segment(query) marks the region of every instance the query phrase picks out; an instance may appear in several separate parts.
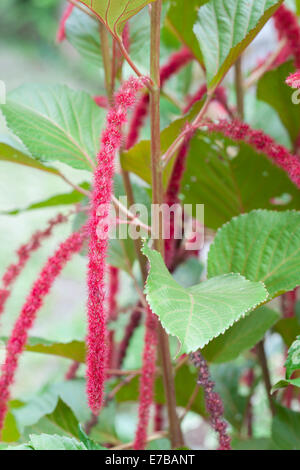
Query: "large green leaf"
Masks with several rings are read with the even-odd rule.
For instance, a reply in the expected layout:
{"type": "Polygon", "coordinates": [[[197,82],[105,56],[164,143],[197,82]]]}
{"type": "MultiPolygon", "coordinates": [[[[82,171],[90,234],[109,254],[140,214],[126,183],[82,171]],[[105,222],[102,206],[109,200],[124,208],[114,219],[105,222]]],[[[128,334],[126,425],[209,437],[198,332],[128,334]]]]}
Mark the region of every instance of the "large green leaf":
{"type": "Polygon", "coordinates": [[[194,27],[194,31],[198,39],[204,60],[207,76],[207,83],[209,88],[214,88],[222,79],[232,65],[259,32],[270,17],[271,17],[282,1],[270,0],[211,0],[201,7],[198,12],[198,18],[194,27]]]}
{"type": "Polygon", "coordinates": [[[243,352],[251,348],[261,340],[268,329],[272,327],[279,319],[279,313],[264,306],[257,309],[237,322],[222,335],[219,336],[213,340],[204,348],[202,352],[205,358],[210,362],[221,363],[230,361],[236,358],[243,352]]]}
{"type": "Polygon", "coordinates": [[[30,436],[30,442],[27,444],[35,450],[68,450],[87,450],[86,446],[81,442],[77,441],[76,439],[63,436],[44,434],[30,436]]]}
{"type": "MultiPolygon", "coordinates": [[[[71,359],[78,362],[85,363],[85,343],[80,341],[74,341],[66,343],[58,343],[41,338],[30,337],[25,348],[26,351],[31,352],[53,355],[71,359]]],[[[0,337],[0,344],[7,341],[7,337],[0,337]]]]}
{"type": "Polygon", "coordinates": [[[203,347],[211,340],[227,329],[244,315],[265,301],[267,297],[267,293],[262,283],[252,282],[237,274],[230,274],[216,277],[187,289],[179,285],[173,278],[167,269],[160,254],[156,251],[150,249],[145,245],[143,250],[150,262],[150,269],[145,289],[147,300],[152,310],[159,318],[167,333],[178,337],[181,344],[182,352],[191,352],[203,347]]]}
{"type": "Polygon", "coordinates": [[[299,269],[300,259],[300,212],[292,211],[281,212],[262,210],[257,210],[236,217],[219,229],[208,254],[208,277],[234,272],[242,274],[251,281],[262,281],[265,285],[271,298],[293,289],[300,284],[300,273],[299,269]]]}
{"type": "Polygon", "coordinates": [[[287,203],[275,206],[277,210],[300,208],[300,192],[290,180],[285,172],[275,165],[263,154],[259,154],[251,147],[244,143],[237,143],[219,133],[208,134],[203,131],[199,131],[192,140],[186,164],[186,171],[181,184],[182,202],[186,204],[205,204],[205,225],[211,228],[216,229],[236,215],[259,208],[270,209],[274,208],[273,200],[280,198],[283,194],[287,195],[287,203]]]}
{"type": "Polygon", "coordinates": [[[79,424],[73,412],[66,403],[59,399],[56,406],[55,410],[51,413],[46,416],[46,418],[61,430],[67,434],[73,437],[79,437],[79,424]]]}
{"type": "Polygon", "coordinates": [[[92,18],[78,8],[74,8],[65,25],[66,36],[69,41],[80,54],[84,58],[91,63],[98,67],[102,66],[102,58],[100,41],[99,26],[98,21],[92,18]]]}
{"type": "Polygon", "coordinates": [[[300,413],[293,411],[289,409],[276,404],[276,413],[273,419],[272,428],[272,438],[277,448],[283,450],[300,450],[300,413]]]}
{"type": "Polygon", "coordinates": [[[51,86],[42,86],[24,85],[10,94],[7,101],[1,108],[9,127],[21,140],[26,146],[32,157],[42,162],[59,161],[78,169],[91,169],[91,164],[95,159],[100,145],[99,138],[104,119],[105,111],[97,106],[87,93],[80,91],[75,91],[63,85],[51,86]]]}
{"type": "Polygon", "coordinates": [[[79,0],[91,9],[101,20],[115,37],[119,37],[127,21],[136,14],[143,8],[148,4],[156,0],[79,0]]]}
{"type": "Polygon", "coordinates": [[[203,61],[201,51],[194,32],[193,27],[197,19],[197,12],[200,6],[204,5],[209,0],[191,0],[183,6],[182,0],[171,0],[166,20],[166,24],[179,39],[183,43],[191,50],[201,64],[203,61]]]}
{"type": "Polygon", "coordinates": [[[300,115],[298,107],[292,102],[292,95],[293,91],[291,89],[285,82],[286,78],[295,70],[292,62],[288,62],[275,69],[269,71],[259,80],[257,88],[257,98],[267,103],[277,112],[282,122],[289,134],[292,142],[295,142],[299,135],[300,127],[300,115]]]}

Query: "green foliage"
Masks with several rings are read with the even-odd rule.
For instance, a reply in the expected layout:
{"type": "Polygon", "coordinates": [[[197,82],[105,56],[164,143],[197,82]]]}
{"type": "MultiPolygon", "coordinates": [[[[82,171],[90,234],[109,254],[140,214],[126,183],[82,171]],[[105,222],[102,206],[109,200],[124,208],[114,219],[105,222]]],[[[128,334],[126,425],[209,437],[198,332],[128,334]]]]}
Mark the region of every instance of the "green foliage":
{"type": "Polygon", "coordinates": [[[279,317],[278,313],[264,306],[257,309],[238,321],[222,335],[220,335],[214,339],[204,348],[202,352],[205,358],[210,362],[220,363],[230,361],[235,359],[243,352],[250,349],[258,343],[263,338],[265,333],[278,321],[279,317]]]}
{"type": "Polygon", "coordinates": [[[300,213],[295,211],[280,212],[261,210],[257,210],[236,217],[219,229],[215,239],[210,248],[208,259],[208,278],[231,272],[240,273],[250,280],[264,283],[271,298],[293,289],[300,284],[299,266],[300,258],[300,213]]]}
{"type": "Polygon", "coordinates": [[[282,2],[274,0],[211,0],[198,10],[198,18],[194,28],[194,31],[199,42],[206,69],[208,88],[214,89],[244,50],[252,41],[275,11],[282,2]]]}
{"type": "Polygon", "coordinates": [[[91,165],[95,160],[99,145],[99,135],[105,115],[105,111],[97,106],[87,93],[73,90],[63,85],[51,86],[37,86],[25,85],[10,94],[6,105],[1,106],[1,110],[6,118],[8,126],[21,140],[27,148],[33,158],[43,162],[51,162],[58,161],[69,165],[73,168],[91,170],[91,165]]]}
{"type": "Polygon", "coordinates": [[[300,413],[295,412],[289,409],[283,407],[277,404],[276,407],[276,413],[273,419],[272,428],[272,438],[277,450],[300,450],[300,413]]]}
{"type": "Polygon", "coordinates": [[[172,277],[165,265],[160,254],[154,250],[150,250],[145,244],[143,251],[150,261],[150,269],[145,290],[147,300],[152,310],[159,318],[166,332],[179,338],[181,345],[181,352],[191,352],[203,347],[211,340],[222,333],[243,316],[265,301],[267,297],[267,293],[262,283],[249,281],[238,274],[231,274],[219,276],[187,289],[179,285],[172,277]]]}
{"type": "Polygon", "coordinates": [[[81,1],[92,10],[101,20],[113,35],[116,37],[120,36],[121,33],[126,23],[130,18],[136,14],[145,6],[150,3],[156,1],[154,0],[89,0],[81,1]]]}
{"type": "Polygon", "coordinates": [[[285,79],[295,70],[292,62],[288,62],[273,70],[268,71],[258,82],[257,91],[257,98],[267,103],[277,112],[282,122],[289,134],[292,142],[295,142],[298,137],[300,128],[300,119],[298,107],[292,102],[292,96],[293,90],[285,83],[285,79]]]}
{"type": "Polygon", "coordinates": [[[279,389],[284,388],[290,385],[296,386],[296,387],[300,388],[300,377],[291,380],[291,378],[294,372],[300,370],[300,337],[299,335],[289,348],[287,358],[285,363],[286,371],[286,376],[285,380],[281,380],[273,386],[272,391],[275,391],[279,389]]]}

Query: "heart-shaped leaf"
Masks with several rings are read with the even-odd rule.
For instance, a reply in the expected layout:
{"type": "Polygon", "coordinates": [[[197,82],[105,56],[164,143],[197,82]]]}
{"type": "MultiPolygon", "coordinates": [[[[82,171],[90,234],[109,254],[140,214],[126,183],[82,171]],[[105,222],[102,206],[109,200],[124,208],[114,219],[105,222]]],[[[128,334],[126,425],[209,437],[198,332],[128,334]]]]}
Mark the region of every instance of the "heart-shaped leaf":
{"type": "Polygon", "coordinates": [[[262,281],[266,286],[271,298],[293,289],[300,284],[300,212],[292,211],[281,212],[262,210],[257,210],[236,217],[219,229],[208,254],[208,277],[211,277],[232,272],[240,273],[252,281],[262,281]]]}
{"type": "Polygon", "coordinates": [[[91,169],[100,145],[99,138],[106,111],[98,107],[87,93],[80,91],[75,91],[63,85],[51,86],[42,86],[24,85],[10,94],[7,101],[1,108],[10,129],[19,137],[30,153],[32,157],[42,162],[57,161],[67,164],[78,169],[91,169]]]}
{"type": "Polygon", "coordinates": [[[157,0],[79,0],[92,10],[105,25],[108,29],[115,37],[119,37],[127,21],[147,5],[157,0]]]}
{"type": "Polygon", "coordinates": [[[145,289],[147,300],[153,312],[157,315],[168,334],[177,336],[181,344],[181,352],[189,353],[203,347],[211,340],[229,328],[235,322],[267,299],[267,292],[262,283],[249,281],[238,274],[229,274],[216,277],[187,289],[179,285],[173,278],[166,267],[160,254],[145,245],[143,251],[150,261],[150,270],[145,289]]]}
{"type": "Polygon", "coordinates": [[[266,22],[273,14],[283,1],[269,0],[211,0],[201,7],[198,12],[198,18],[194,27],[194,31],[198,39],[206,68],[208,88],[215,88],[239,56],[260,31],[266,22]]]}

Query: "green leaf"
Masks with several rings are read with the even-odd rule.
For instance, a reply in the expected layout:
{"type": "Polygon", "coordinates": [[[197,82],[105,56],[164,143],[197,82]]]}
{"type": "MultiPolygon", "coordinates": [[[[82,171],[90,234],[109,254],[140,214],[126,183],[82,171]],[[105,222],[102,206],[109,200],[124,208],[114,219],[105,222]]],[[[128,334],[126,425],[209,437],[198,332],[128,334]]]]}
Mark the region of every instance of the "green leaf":
{"type": "Polygon", "coordinates": [[[289,386],[290,385],[300,388],[300,378],[295,378],[297,379],[284,379],[279,381],[272,387],[271,392],[272,393],[283,388],[285,388],[289,386]]]}
{"type": "Polygon", "coordinates": [[[300,284],[300,274],[299,270],[300,256],[300,212],[292,211],[281,212],[262,210],[258,210],[236,217],[219,229],[213,243],[210,248],[208,258],[208,277],[234,272],[242,274],[249,280],[264,283],[271,298],[293,289],[300,284]]]}
{"type": "Polygon", "coordinates": [[[65,433],[77,438],[79,437],[79,430],[78,428],[79,424],[73,412],[65,402],[59,399],[57,403],[56,407],[52,413],[46,415],[46,418],[62,431],[65,433]]]}
{"type": "Polygon", "coordinates": [[[224,334],[219,336],[210,342],[202,351],[203,355],[209,362],[222,363],[236,359],[241,353],[251,348],[261,340],[268,329],[272,327],[279,319],[279,313],[264,306],[257,309],[237,322],[228,330],[224,334]]]}
{"type": "Polygon", "coordinates": [[[283,450],[300,450],[300,413],[291,410],[283,407],[275,403],[276,413],[273,419],[272,428],[272,438],[277,448],[283,450]]]}
{"type": "Polygon", "coordinates": [[[262,283],[251,282],[238,274],[223,275],[209,280],[187,289],[179,285],[172,277],[166,267],[160,254],[156,251],[149,249],[145,244],[143,251],[150,261],[150,269],[145,289],[147,300],[152,310],[159,318],[167,333],[175,336],[180,340],[182,351],[188,353],[204,346],[211,340],[227,329],[244,315],[266,300],[267,293],[262,283]]]}
{"type": "Polygon", "coordinates": [[[193,257],[182,263],[175,269],[173,274],[174,280],[184,287],[190,287],[200,282],[200,278],[204,268],[203,264],[197,258],[193,257]]]}
{"type": "Polygon", "coordinates": [[[190,0],[183,8],[182,0],[171,0],[166,20],[166,24],[179,40],[190,49],[201,64],[203,63],[203,59],[201,51],[194,32],[193,27],[197,19],[197,12],[200,6],[204,5],[209,0],[190,0]]]}
{"type": "Polygon", "coordinates": [[[274,0],[211,0],[201,7],[198,12],[198,18],[194,27],[194,31],[198,39],[204,60],[207,76],[207,84],[210,89],[216,87],[220,81],[244,50],[248,46],[282,2],[274,0]]]}
{"type": "Polygon", "coordinates": [[[81,441],[85,446],[87,449],[88,450],[107,450],[107,449],[97,444],[91,439],[87,435],[83,430],[82,426],[80,424],[79,426],[79,437],[81,441]]]}
{"type": "Polygon", "coordinates": [[[298,107],[292,102],[292,95],[293,91],[285,82],[286,78],[294,71],[294,66],[292,62],[288,62],[283,64],[279,67],[264,74],[263,76],[259,81],[257,87],[257,98],[267,103],[277,112],[282,122],[289,134],[292,142],[295,142],[298,137],[300,129],[300,115],[298,107]]]}
{"type": "Polygon", "coordinates": [[[287,357],[285,364],[286,370],[286,379],[290,379],[294,371],[296,371],[300,369],[300,336],[298,336],[289,349],[287,357]]]}
{"type": "Polygon", "coordinates": [[[272,201],[285,193],[288,197],[287,203],[276,206],[276,210],[283,210],[299,208],[300,204],[300,192],[290,180],[285,172],[273,164],[265,155],[257,153],[253,148],[244,143],[237,143],[219,133],[208,134],[203,131],[199,131],[192,140],[186,164],[186,169],[181,186],[182,200],[183,204],[205,204],[205,226],[215,229],[242,212],[248,212],[254,209],[275,209],[272,201]]]}
{"type": "Polygon", "coordinates": [[[12,412],[10,410],[7,414],[5,419],[3,428],[1,432],[1,440],[6,443],[15,442],[20,438],[20,434],[17,425],[16,420],[12,412]]]}
{"type": "Polygon", "coordinates": [[[102,66],[102,60],[99,27],[98,21],[92,18],[78,8],[74,8],[65,25],[66,36],[68,40],[79,53],[84,58],[91,63],[99,68],[102,66]]]}
{"type": "Polygon", "coordinates": [[[75,439],[62,436],[45,434],[38,435],[30,435],[30,441],[29,445],[33,447],[34,450],[87,450],[84,444],[80,442],[75,439]]]}
{"type": "Polygon", "coordinates": [[[284,318],[282,319],[275,325],[274,330],[281,335],[285,343],[289,348],[297,335],[300,335],[300,325],[296,317],[291,317],[293,318],[284,318]]]}
{"type": "Polygon", "coordinates": [[[269,438],[265,438],[263,437],[261,438],[253,438],[245,440],[243,439],[234,439],[232,442],[232,449],[235,450],[271,450],[272,446],[272,442],[269,438]]]}
{"type": "Polygon", "coordinates": [[[59,161],[78,169],[84,169],[91,170],[91,162],[95,161],[96,154],[99,149],[99,136],[104,119],[105,111],[97,106],[87,93],[73,90],[64,85],[50,86],[36,86],[24,85],[10,94],[6,104],[0,108],[3,113],[11,130],[17,135],[26,146],[32,157],[42,162],[59,161]]]}
{"type": "MultiPolygon", "coordinates": [[[[67,358],[78,362],[85,363],[85,343],[80,341],[74,341],[67,343],[58,343],[44,339],[33,337],[29,337],[25,350],[31,352],[53,355],[67,358]]],[[[8,338],[4,337],[0,337],[0,342],[6,342],[8,338]]]]}
{"type": "Polygon", "coordinates": [[[80,1],[90,8],[99,18],[114,36],[119,37],[127,21],[136,14],[143,8],[150,3],[156,0],[83,0],[80,1]]]}

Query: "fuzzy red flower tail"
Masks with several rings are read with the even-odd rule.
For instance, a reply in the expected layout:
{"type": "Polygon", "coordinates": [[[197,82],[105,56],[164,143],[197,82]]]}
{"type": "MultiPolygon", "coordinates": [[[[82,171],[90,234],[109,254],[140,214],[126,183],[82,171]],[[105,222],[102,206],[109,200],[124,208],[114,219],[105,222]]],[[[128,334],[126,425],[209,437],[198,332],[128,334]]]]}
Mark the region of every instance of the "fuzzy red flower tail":
{"type": "MultiPolygon", "coordinates": [[[[145,93],[138,102],[136,106],[131,120],[128,134],[126,144],[126,149],[128,150],[135,145],[139,137],[140,131],[144,124],[146,118],[148,114],[149,102],[149,94],[145,93]]],[[[166,81],[170,78],[186,65],[193,59],[192,53],[185,46],[182,49],[175,53],[171,55],[168,61],[165,65],[161,67],[160,72],[161,87],[163,87],[166,81]]]]}
{"type": "Polygon", "coordinates": [[[66,7],[64,11],[60,21],[59,26],[57,33],[56,39],[58,43],[63,42],[66,38],[65,28],[66,22],[71,14],[73,10],[74,6],[73,4],[69,3],[66,7]]]}
{"type": "Polygon", "coordinates": [[[117,305],[118,307],[117,301],[117,297],[119,289],[119,269],[113,266],[109,266],[109,287],[108,308],[108,319],[109,321],[113,321],[117,319],[117,305]]]}
{"type": "Polygon", "coordinates": [[[107,345],[108,339],[106,326],[107,316],[105,309],[105,289],[104,282],[106,270],[106,260],[109,232],[109,210],[112,196],[115,154],[122,144],[122,126],[126,122],[128,109],[134,105],[136,94],[145,84],[145,78],[136,79],[132,78],[123,84],[122,88],[115,96],[115,103],[108,113],[107,118],[107,126],[102,135],[100,151],[98,155],[98,165],[95,172],[89,223],[89,233],[90,237],[89,248],[88,283],[88,327],[87,384],[87,391],[89,406],[95,414],[99,413],[103,403],[103,391],[106,374],[108,355],[108,349],[107,345]]]}
{"type": "Polygon", "coordinates": [[[2,278],[2,287],[0,290],[0,315],[3,313],[6,301],[10,295],[12,286],[15,281],[25,267],[30,257],[33,252],[39,249],[43,241],[51,236],[54,228],[57,225],[66,222],[69,217],[62,214],[58,214],[57,216],[53,218],[48,221],[47,226],[44,231],[37,231],[33,234],[28,242],[20,247],[17,252],[18,262],[10,265],[6,270],[2,278]]]}
{"type": "Polygon", "coordinates": [[[142,450],[145,448],[147,439],[147,431],[150,417],[150,413],[153,402],[157,351],[157,318],[149,309],[147,310],[145,340],[144,343],[143,361],[142,372],[140,382],[139,407],[138,420],[138,424],[133,447],[134,450],[142,450]]]}
{"type": "Polygon", "coordinates": [[[264,154],[272,160],[272,162],[284,170],[289,176],[292,182],[300,189],[300,160],[298,156],[292,154],[284,147],[276,143],[271,137],[260,130],[253,129],[248,125],[237,120],[231,122],[223,120],[216,123],[208,123],[208,130],[212,132],[219,132],[237,142],[242,141],[253,147],[258,152],[264,154]]]}
{"type": "Polygon", "coordinates": [[[71,235],[67,240],[62,243],[53,256],[48,259],[38,278],[35,282],[29,295],[14,326],[11,336],[6,347],[6,354],[4,363],[1,368],[2,373],[0,379],[0,429],[2,429],[7,410],[7,404],[10,398],[10,388],[13,383],[20,356],[27,342],[29,331],[33,325],[38,311],[42,307],[45,296],[48,294],[54,282],[66,264],[74,254],[81,250],[84,238],[83,232],[78,232],[71,235]]]}
{"type": "Polygon", "coordinates": [[[300,68],[300,28],[297,16],[283,4],[277,10],[274,15],[274,20],[277,31],[280,39],[285,38],[287,39],[287,44],[289,48],[292,55],[294,56],[295,66],[297,69],[300,68]]]}
{"type": "Polygon", "coordinates": [[[207,363],[199,351],[195,353],[191,354],[191,359],[195,367],[199,370],[198,385],[203,386],[207,411],[209,412],[212,426],[215,431],[219,436],[219,450],[231,450],[231,440],[227,433],[227,425],[223,418],[224,411],[222,401],[219,395],[214,391],[215,383],[211,379],[207,363]]]}

